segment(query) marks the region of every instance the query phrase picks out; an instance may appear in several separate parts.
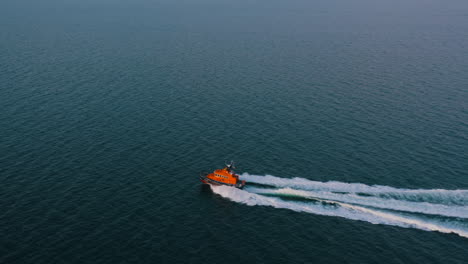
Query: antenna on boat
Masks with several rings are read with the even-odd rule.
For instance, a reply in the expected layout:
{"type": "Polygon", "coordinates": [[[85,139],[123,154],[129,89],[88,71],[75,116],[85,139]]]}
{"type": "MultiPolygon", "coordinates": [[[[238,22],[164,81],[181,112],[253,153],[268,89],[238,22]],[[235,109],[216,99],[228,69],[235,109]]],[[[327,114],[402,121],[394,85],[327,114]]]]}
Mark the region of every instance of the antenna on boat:
{"type": "Polygon", "coordinates": [[[227,166],[228,170],[235,169],[234,162],[232,159],[230,163],[225,162],[226,164],[226,168],[227,166]]]}

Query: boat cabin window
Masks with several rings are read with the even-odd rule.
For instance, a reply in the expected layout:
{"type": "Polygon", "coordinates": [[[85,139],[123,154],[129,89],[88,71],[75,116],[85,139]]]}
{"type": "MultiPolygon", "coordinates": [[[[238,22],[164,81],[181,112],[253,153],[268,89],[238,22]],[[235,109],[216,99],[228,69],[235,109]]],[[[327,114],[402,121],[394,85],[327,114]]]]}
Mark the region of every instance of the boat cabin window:
{"type": "Polygon", "coordinates": [[[222,178],[226,178],[227,180],[228,177],[223,175],[217,174],[215,172],[215,175],[222,178]]]}

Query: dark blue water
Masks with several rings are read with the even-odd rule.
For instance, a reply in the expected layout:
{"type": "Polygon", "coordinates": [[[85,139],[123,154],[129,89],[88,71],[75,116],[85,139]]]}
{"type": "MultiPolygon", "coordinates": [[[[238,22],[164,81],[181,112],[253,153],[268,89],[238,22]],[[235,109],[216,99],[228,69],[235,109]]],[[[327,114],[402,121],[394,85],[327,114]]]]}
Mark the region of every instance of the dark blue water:
{"type": "Polygon", "coordinates": [[[467,263],[468,249],[468,3],[464,0],[424,0],[232,1],[224,0],[174,1],[157,0],[117,1],[20,1],[4,0],[0,5],[0,263],[383,263],[467,263]],[[234,158],[242,177],[250,183],[244,191],[200,186],[198,172],[214,169],[234,158]]]}

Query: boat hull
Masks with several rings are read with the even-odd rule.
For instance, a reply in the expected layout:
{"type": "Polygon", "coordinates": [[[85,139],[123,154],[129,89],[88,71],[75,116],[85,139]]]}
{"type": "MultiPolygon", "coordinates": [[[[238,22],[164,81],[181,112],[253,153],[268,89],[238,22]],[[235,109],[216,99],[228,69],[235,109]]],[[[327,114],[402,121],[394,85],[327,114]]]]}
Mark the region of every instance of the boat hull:
{"type": "Polygon", "coordinates": [[[222,185],[227,186],[233,187],[241,189],[245,186],[245,181],[240,181],[240,182],[236,184],[232,184],[224,183],[219,181],[213,180],[215,179],[208,178],[206,174],[203,174],[199,176],[202,183],[211,185],[220,186],[222,185]]]}

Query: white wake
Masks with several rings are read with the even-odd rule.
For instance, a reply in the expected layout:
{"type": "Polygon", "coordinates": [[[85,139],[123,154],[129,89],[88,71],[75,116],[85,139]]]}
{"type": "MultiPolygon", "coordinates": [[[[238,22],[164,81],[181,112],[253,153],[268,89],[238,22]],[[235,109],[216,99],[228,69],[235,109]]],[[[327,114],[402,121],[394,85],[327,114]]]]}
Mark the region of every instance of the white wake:
{"type": "Polygon", "coordinates": [[[268,185],[272,186],[285,188],[286,187],[303,190],[337,192],[372,195],[384,198],[389,198],[399,200],[403,200],[419,202],[427,202],[435,204],[457,205],[468,206],[468,190],[456,190],[434,189],[403,189],[386,186],[375,185],[371,186],[359,183],[348,183],[332,181],[326,182],[313,181],[302,178],[284,178],[268,175],[264,176],[252,175],[245,173],[240,177],[248,182],[268,185]]]}
{"type": "Polygon", "coordinates": [[[416,190],[395,188],[386,186],[372,186],[355,183],[331,182],[320,182],[299,178],[290,179],[271,176],[257,176],[244,173],[240,177],[250,183],[262,184],[270,188],[247,187],[243,190],[225,186],[211,186],[214,192],[230,200],[252,206],[268,206],[321,215],[341,217],[354,220],[360,220],[375,224],[384,224],[403,227],[457,234],[468,239],[468,190],[448,190],[438,189],[428,190],[420,189],[416,190]],[[283,199],[296,197],[301,199],[283,199]]]}

